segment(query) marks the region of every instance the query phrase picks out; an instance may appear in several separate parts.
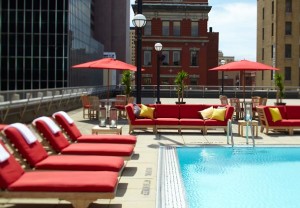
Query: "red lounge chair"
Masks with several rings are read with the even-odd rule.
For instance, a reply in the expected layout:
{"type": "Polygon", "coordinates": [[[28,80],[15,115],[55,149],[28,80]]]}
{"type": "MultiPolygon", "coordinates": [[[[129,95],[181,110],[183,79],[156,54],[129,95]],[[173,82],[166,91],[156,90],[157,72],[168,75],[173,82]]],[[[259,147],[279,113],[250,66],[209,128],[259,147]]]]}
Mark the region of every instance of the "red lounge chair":
{"type": "Polygon", "coordinates": [[[62,200],[66,200],[72,203],[74,208],[79,208],[88,207],[90,203],[98,199],[111,199],[115,197],[118,181],[118,175],[116,172],[102,171],[52,171],[35,171],[25,172],[20,165],[11,154],[9,154],[2,141],[0,141],[0,188],[4,191],[0,191],[0,198],[58,198],[62,200]]]}
{"type": "MultiPolygon", "coordinates": [[[[88,156],[80,155],[49,155],[43,147],[41,143],[37,140],[31,144],[27,143],[22,133],[18,128],[14,127],[14,125],[10,125],[3,131],[6,136],[9,140],[19,152],[32,168],[40,169],[63,170],[74,170],[97,171],[112,171],[121,173],[124,166],[124,159],[120,157],[108,156],[96,156],[92,155],[88,156]]],[[[20,124],[22,125],[30,131],[26,125],[20,124]]]]}
{"type": "Polygon", "coordinates": [[[51,126],[55,126],[55,124],[58,129],[58,126],[48,117],[41,117],[34,120],[33,124],[40,133],[50,144],[56,152],[63,154],[91,155],[121,156],[125,159],[130,159],[133,153],[134,146],[129,144],[122,144],[100,143],[74,143],[70,144],[68,140],[60,130],[55,133],[52,133],[51,126]],[[52,121],[52,125],[48,124],[52,121]]]}
{"type": "Polygon", "coordinates": [[[110,143],[131,144],[136,144],[137,138],[136,140],[136,136],[130,135],[115,135],[111,134],[93,135],[82,135],[81,133],[74,122],[65,112],[61,111],[56,113],[55,114],[54,112],[53,117],[56,121],[66,132],[72,141],[80,143],[110,143]]]}

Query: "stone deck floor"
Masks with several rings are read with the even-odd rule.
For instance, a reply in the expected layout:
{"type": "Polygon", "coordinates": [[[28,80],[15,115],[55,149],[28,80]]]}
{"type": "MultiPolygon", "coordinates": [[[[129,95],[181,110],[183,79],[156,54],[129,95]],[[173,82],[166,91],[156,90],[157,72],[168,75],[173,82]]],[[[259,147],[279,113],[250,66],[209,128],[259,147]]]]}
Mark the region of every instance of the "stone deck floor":
{"type": "MultiPolygon", "coordinates": [[[[152,132],[142,131],[136,131],[135,133],[138,137],[138,141],[135,148],[135,153],[132,159],[128,161],[120,179],[116,197],[112,200],[105,200],[99,199],[88,207],[92,208],[156,208],[157,182],[158,153],[160,145],[227,145],[227,140],[226,136],[221,130],[209,131],[207,135],[203,135],[199,132],[193,131],[184,131],[180,136],[177,131],[167,130],[161,130],[156,136],[152,132]]],[[[68,202],[55,199],[46,199],[40,200],[26,199],[15,199],[11,200],[5,199],[0,199],[0,207],[6,207],[25,208],[30,207],[35,208],[66,208],[72,207],[68,202]]],[[[259,132],[258,136],[255,140],[256,145],[300,145],[300,133],[296,133],[292,136],[282,133],[277,133],[273,132],[268,135],[259,132]]],[[[83,134],[90,134],[92,127],[99,122],[95,120],[82,119],[82,109],[78,109],[67,113],[73,118],[83,134]]],[[[237,124],[233,123],[233,130],[234,140],[236,145],[246,145],[246,138],[238,136],[237,124]]],[[[216,104],[220,103],[219,99],[184,99],[188,103],[195,103],[216,104]]],[[[127,120],[120,119],[118,125],[123,125],[123,134],[128,134],[128,129],[127,120]]],[[[174,103],[175,99],[161,98],[162,103],[174,103]]],[[[297,105],[300,100],[290,100],[286,99],[287,104],[293,105],[297,105]]],[[[142,100],[143,103],[155,103],[155,100],[147,98],[142,100]]],[[[269,99],[267,105],[272,105],[275,100],[269,99]]],[[[248,141],[251,145],[251,140],[248,141]]]]}

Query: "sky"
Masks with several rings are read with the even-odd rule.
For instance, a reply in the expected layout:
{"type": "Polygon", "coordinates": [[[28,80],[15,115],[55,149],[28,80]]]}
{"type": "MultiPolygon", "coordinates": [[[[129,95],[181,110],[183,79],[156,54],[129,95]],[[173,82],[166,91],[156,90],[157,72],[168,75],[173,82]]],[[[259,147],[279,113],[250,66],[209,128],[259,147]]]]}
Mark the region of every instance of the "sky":
{"type": "MultiPolygon", "coordinates": [[[[209,16],[208,27],[212,27],[213,32],[219,32],[219,49],[223,52],[224,56],[234,56],[236,61],[245,59],[253,61],[256,61],[256,33],[257,19],[256,21],[257,13],[257,0],[208,0],[209,5],[212,6],[209,16]]],[[[133,16],[133,12],[131,8],[131,19],[133,16]]],[[[131,4],[133,4],[135,0],[131,0],[131,4]]]]}

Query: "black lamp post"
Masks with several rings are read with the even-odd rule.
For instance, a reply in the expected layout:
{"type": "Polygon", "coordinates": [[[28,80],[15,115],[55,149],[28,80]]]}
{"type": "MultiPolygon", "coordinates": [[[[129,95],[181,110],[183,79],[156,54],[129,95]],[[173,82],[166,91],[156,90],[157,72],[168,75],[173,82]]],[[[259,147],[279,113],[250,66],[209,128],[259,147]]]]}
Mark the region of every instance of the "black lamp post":
{"type": "Polygon", "coordinates": [[[137,63],[136,83],[136,103],[139,104],[141,103],[141,67],[142,39],[142,26],[143,28],[146,24],[146,17],[142,14],[142,0],[138,0],[137,7],[137,15],[135,15],[132,21],[133,25],[136,27],[137,35],[136,53],[137,63]]]}
{"type": "MultiPolygon", "coordinates": [[[[221,92],[223,96],[224,94],[224,71],[222,71],[222,92],[221,92]]],[[[225,60],[221,60],[221,65],[223,65],[227,62],[225,60]]]]}
{"type": "Polygon", "coordinates": [[[154,47],[157,52],[157,100],[156,104],[161,104],[160,97],[160,66],[161,58],[160,51],[161,51],[163,47],[161,43],[156,43],[154,46],[154,47]]]}

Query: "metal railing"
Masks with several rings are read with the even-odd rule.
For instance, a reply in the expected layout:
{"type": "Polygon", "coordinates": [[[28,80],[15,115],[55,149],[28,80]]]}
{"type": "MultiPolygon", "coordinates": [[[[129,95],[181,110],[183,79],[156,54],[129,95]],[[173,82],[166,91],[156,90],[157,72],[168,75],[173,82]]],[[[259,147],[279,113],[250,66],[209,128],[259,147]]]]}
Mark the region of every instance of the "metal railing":
{"type": "MultiPolygon", "coordinates": [[[[81,104],[80,97],[83,93],[96,95],[100,98],[106,98],[108,89],[110,97],[113,97],[117,94],[123,94],[123,86],[119,85],[120,86],[87,86],[64,88],[59,88],[39,90],[24,90],[4,91],[0,91],[0,122],[4,124],[9,116],[17,116],[15,120],[23,121],[24,115],[29,111],[33,112],[33,116],[42,115],[46,112],[50,112],[52,109],[63,110],[67,110],[73,107],[77,107],[81,104]]],[[[217,98],[221,95],[222,91],[221,86],[211,86],[189,85],[185,87],[184,96],[186,98],[217,98]]],[[[256,86],[245,86],[245,97],[249,98],[253,96],[259,96],[269,98],[276,98],[276,90],[274,87],[256,86]]],[[[177,98],[177,90],[175,85],[160,85],[160,91],[161,97],[170,98],[177,98]]],[[[228,97],[236,97],[240,98],[243,97],[243,88],[234,86],[224,86],[224,94],[228,97]]],[[[156,98],[156,94],[157,90],[156,85],[142,85],[142,97],[151,97],[156,98]]],[[[286,98],[299,98],[299,87],[285,87],[286,98]]],[[[133,95],[135,95],[135,86],[133,86],[133,95]]]]}

